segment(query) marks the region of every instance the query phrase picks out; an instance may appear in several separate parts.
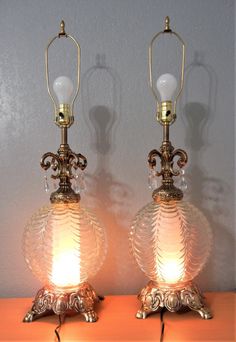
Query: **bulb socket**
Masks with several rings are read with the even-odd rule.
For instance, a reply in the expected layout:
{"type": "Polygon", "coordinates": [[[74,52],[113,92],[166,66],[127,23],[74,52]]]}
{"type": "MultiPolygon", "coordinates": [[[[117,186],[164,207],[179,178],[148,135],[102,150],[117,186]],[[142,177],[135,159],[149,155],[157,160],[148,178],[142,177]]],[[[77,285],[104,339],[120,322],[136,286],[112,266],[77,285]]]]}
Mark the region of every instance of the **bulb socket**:
{"type": "Polygon", "coordinates": [[[69,127],[73,124],[74,120],[74,117],[69,104],[60,104],[55,114],[55,123],[60,127],[69,127]]]}
{"type": "Polygon", "coordinates": [[[159,106],[158,104],[157,113],[157,119],[162,125],[166,125],[166,124],[170,125],[175,122],[176,116],[176,115],[173,110],[173,105],[172,101],[163,101],[159,106]]]}

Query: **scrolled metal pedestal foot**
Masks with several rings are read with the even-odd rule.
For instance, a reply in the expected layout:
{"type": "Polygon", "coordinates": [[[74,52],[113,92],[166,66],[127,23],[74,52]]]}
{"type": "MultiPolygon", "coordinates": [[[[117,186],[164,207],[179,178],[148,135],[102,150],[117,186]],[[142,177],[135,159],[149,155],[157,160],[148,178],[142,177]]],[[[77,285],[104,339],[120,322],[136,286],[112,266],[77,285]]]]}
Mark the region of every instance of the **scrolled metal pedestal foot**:
{"type": "Polygon", "coordinates": [[[149,314],[160,311],[160,309],[164,307],[171,312],[176,312],[184,308],[184,307],[194,311],[198,312],[203,319],[209,319],[213,317],[209,309],[204,305],[203,301],[203,297],[195,284],[191,283],[186,284],[181,288],[175,289],[177,288],[165,287],[167,288],[158,287],[158,284],[152,281],[150,281],[145,288],[144,287],[138,297],[142,304],[141,309],[137,313],[135,317],[141,319],[145,319],[149,314]]]}
{"type": "Polygon", "coordinates": [[[50,315],[54,313],[51,311],[45,311],[44,313],[40,314],[39,314],[35,311],[34,310],[32,306],[32,309],[28,311],[23,320],[23,322],[25,322],[29,323],[35,320],[44,316],[50,315]]]}
{"type": "Polygon", "coordinates": [[[65,315],[67,310],[75,311],[82,314],[87,322],[97,322],[98,317],[94,309],[95,302],[99,302],[100,298],[89,283],[85,282],[80,285],[78,289],[70,292],[64,292],[50,288],[45,287],[39,290],[35,298],[34,303],[32,307],[24,317],[23,322],[31,322],[43,316],[52,314],[61,315],[65,315]]]}

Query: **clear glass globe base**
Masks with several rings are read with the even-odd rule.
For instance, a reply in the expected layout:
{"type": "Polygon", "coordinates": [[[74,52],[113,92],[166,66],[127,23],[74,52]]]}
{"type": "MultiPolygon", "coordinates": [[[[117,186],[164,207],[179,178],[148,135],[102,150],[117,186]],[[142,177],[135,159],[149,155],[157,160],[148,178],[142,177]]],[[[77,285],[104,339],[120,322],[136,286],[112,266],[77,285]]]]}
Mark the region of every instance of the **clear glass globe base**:
{"type": "Polygon", "coordinates": [[[95,275],[103,263],[106,253],[106,239],[104,230],[93,214],[81,207],[79,203],[64,203],[60,204],[53,204],[40,208],[31,218],[25,229],[23,243],[23,247],[25,259],[29,267],[37,278],[46,286],[66,292],[77,288],[89,278],[95,275]]]}
{"type": "Polygon", "coordinates": [[[142,271],[152,280],[158,283],[158,287],[164,288],[168,286],[170,287],[183,286],[194,279],[202,269],[206,262],[210,252],[212,237],[211,231],[207,220],[203,214],[196,207],[189,203],[184,201],[173,201],[156,203],[154,200],[138,212],[133,222],[130,235],[132,251],[137,262],[142,271]]]}

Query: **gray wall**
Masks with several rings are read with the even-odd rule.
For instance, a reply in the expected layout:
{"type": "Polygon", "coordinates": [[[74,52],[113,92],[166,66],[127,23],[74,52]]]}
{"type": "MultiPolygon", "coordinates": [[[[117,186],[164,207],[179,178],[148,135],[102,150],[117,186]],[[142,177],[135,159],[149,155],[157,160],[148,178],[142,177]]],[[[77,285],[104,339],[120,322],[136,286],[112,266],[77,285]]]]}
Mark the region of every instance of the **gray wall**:
{"type": "MultiPolygon", "coordinates": [[[[235,256],[234,197],[232,184],[234,175],[234,0],[228,0],[144,0],[40,0],[0,0],[0,150],[1,154],[0,243],[0,296],[32,296],[41,285],[32,275],[25,264],[21,248],[21,241],[25,223],[34,211],[49,200],[43,189],[43,175],[38,162],[45,151],[57,151],[60,137],[59,130],[53,123],[53,109],[46,90],[44,71],[44,50],[49,39],[58,31],[60,20],[64,18],[67,30],[79,39],[82,48],[81,91],[76,106],[76,118],[74,126],[70,130],[70,144],[73,149],[87,156],[89,164],[86,172],[88,187],[83,199],[84,204],[93,208],[107,229],[109,249],[105,265],[91,282],[100,292],[122,294],[135,293],[148,281],[138,268],[129,253],[128,234],[130,223],[137,210],[151,200],[151,193],[147,186],[147,153],[154,148],[158,148],[161,142],[161,127],[155,122],[155,102],[147,83],[147,49],[153,34],[162,29],[164,16],[170,15],[172,27],[181,34],[187,45],[186,84],[178,108],[178,119],[171,131],[171,139],[175,147],[184,147],[189,153],[190,161],[186,170],[189,187],[189,199],[203,211],[211,223],[214,235],[213,251],[204,272],[198,277],[198,283],[206,290],[228,290],[234,288],[234,264],[235,256]]],[[[70,69],[70,49],[66,52],[67,62],[57,53],[51,61],[51,66],[61,73],[62,67],[70,69]]],[[[165,61],[165,54],[160,50],[160,60],[165,61]]]]}

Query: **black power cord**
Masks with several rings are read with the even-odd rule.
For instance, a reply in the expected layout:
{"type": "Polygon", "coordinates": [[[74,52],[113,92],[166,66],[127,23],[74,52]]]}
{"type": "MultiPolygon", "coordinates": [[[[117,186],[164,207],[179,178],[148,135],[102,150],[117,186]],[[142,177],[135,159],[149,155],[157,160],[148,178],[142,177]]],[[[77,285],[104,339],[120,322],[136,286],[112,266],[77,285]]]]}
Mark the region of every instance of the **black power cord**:
{"type": "Polygon", "coordinates": [[[166,309],[164,306],[161,310],[160,315],[161,325],[161,329],[160,342],[163,342],[164,336],[165,325],[163,317],[166,310],[166,309]]]}
{"type": "Polygon", "coordinates": [[[57,342],[61,342],[59,331],[60,331],[61,326],[64,322],[64,317],[65,317],[63,314],[63,320],[60,314],[58,317],[59,317],[59,323],[57,327],[56,327],[54,331],[55,331],[55,334],[57,338],[57,342]]]}

